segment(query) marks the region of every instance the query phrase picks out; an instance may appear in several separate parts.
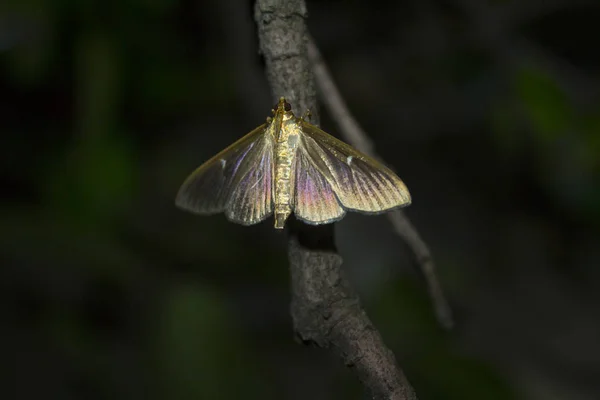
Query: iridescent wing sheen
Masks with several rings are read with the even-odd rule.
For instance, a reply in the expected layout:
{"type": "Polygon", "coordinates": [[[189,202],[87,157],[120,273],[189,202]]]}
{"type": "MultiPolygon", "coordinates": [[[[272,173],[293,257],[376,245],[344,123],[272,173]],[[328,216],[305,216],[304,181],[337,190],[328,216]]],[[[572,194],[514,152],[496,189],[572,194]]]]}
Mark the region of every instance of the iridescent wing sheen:
{"type": "Polygon", "coordinates": [[[341,219],[345,214],[345,210],[340,206],[332,187],[326,178],[315,166],[306,150],[300,145],[296,152],[294,171],[294,193],[292,205],[295,216],[299,219],[311,224],[325,224],[341,219]]]}
{"type": "Polygon", "coordinates": [[[270,134],[265,133],[265,125],[263,124],[216,155],[198,168],[185,180],[176,197],[176,205],[181,208],[199,214],[212,214],[224,212],[228,219],[239,224],[248,225],[257,223],[268,217],[273,212],[272,190],[273,162],[273,140],[270,134]]]}
{"type": "MultiPolygon", "coordinates": [[[[335,138],[313,125],[299,118],[301,133],[296,157],[305,159],[302,163],[305,169],[320,177],[321,192],[326,192],[328,187],[332,190],[340,204],[344,209],[366,213],[378,213],[410,204],[411,198],[407,188],[399,177],[388,168],[377,161],[361,153],[347,144],[335,138]],[[308,168],[305,164],[309,164],[313,167],[308,168]]],[[[319,220],[322,216],[339,215],[333,219],[340,219],[343,215],[335,212],[335,207],[330,205],[331,199],[326,196],[319,200],[319,192],[314,194],[296,195],[296,208],[305,208],[309,201],[303,197],[311,196],[311,201],[321,201],[324,205],[311,207],[313,219],[303,218],[316,223],[326,223],[331,221],[319,220]],[[323,214],[315,212],[319,207],[332,212],[323,214]]],[[[302,190],[302,186],[311,186],[304,182],[309,176],[297,170],[296,175],[297,179],[296,190],[302,190]]]]}

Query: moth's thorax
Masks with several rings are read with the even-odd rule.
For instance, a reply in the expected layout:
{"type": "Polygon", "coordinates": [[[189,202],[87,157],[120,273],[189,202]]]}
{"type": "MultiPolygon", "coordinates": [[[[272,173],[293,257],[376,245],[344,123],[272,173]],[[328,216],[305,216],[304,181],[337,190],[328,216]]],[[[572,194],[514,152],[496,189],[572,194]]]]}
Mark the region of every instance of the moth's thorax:
{"type": "Polygon", "coordinates": [[[275,213],[275,228],[283,228],[285,221],[292,211],[290,203],[292,192],[292,188],[293,182],[291,182],[292,168],[299,137],[299,127],[295,118],[291,112],[287,112],[282,115],[281,123],[279,127],[275,127],[275,168],[274,191],[275,213]]]}

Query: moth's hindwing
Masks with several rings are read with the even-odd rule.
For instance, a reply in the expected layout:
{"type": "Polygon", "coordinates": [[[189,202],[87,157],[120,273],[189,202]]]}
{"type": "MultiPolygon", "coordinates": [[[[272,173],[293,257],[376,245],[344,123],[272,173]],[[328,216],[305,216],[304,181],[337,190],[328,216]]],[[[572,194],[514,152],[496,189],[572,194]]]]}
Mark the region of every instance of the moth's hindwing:
{"type": "Polygon", "coordinates": [[[315,163],[311,161],[311,155],[308,154],[305,146],[299,145],[297,150],[294,171],[294,189],[293,206],[294,214],[300,219],[308,223],[315,224],[323,224],[332,222],[343,218],[345,212],[338,201],[329,180],[323,172],[323,166],[318,167],[315,163]]]}

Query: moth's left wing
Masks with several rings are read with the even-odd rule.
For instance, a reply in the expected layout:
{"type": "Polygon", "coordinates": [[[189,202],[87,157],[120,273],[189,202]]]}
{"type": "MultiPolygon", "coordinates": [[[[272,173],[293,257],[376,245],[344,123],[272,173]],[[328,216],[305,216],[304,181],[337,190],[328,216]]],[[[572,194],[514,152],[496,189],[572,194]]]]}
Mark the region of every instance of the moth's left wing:
{"type": "Polygon", "coordinates": [[[272,197],[273,141],[271,135],[265,132],[266,125],[262,125],[251,132],[206,162],[197,169],[185,180],[178,193],[175,203],[181,208],[199,214],[212,214],[223,212],[229,220],[245,225],[255,224],[263,220],[272,213],[272,197]]]}
{"type": "Polygon", "coordinates": [[[326,133],[317,127],[303,120],[298,119],[302,131],[297,152],[297,158],[301,155],[307,158],[315,169],[327,182],[334,192],[340,203],[345,209],[367,213],[378,213],[410,204],[411,198],[407,188],[400,178],[392,171],[382,164],[358,151],[347,144],[326,133]]]}

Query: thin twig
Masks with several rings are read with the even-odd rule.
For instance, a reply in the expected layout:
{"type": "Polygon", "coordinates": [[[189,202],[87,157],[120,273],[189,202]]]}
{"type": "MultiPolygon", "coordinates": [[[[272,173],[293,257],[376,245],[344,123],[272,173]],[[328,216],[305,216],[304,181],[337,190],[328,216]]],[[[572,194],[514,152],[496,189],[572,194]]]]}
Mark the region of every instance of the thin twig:
{"type": "MultiPolygon", "coordinates": [[[[320,347],[333,349],[356,373],[374,399],[399,400],[416,400],[416,395],[396,361],[394,355],[385,345],[381,337],[361,307],[357,294],[353,291],[341,268],[342,259],[335,249],[332,224],[317,226],[308,226],[292,219],[287,222],[289,237],[289,255],[292,297],[291,312],[296,333],[303,342],[315,344],[320,347]]],[[[270,84],[274,99],[284,95],[297,113],[309,109],[312,113],[311,122],[318,124],[314,79],[307,56],[306,6],[304,0],[256,0],[255,15],[261,52],[265,60],[267,78],[270,84]]]]}
{"type": "MultiPolygon", "coordinates": [[[[339,127],[341,133],[347,141],[359,150],[375,158],[380,159],[375,151],[373,143],[351,114],[334,82],[332,77],[314,41],[309,37],[307,45],[309,59],[312,65],[317,84],[322,95],[322,100],[339,127]]],[[[408,244],[415,256],[417,263],[425,278],[430,296],[432,300],[438,321],[444,328],[449,329],[453,326],[453,320],[451,310],[444,295],[435,272],[434,262],[428,247],[402,210],[397,209],[387,214],[396,233],[408,244]]]]}

